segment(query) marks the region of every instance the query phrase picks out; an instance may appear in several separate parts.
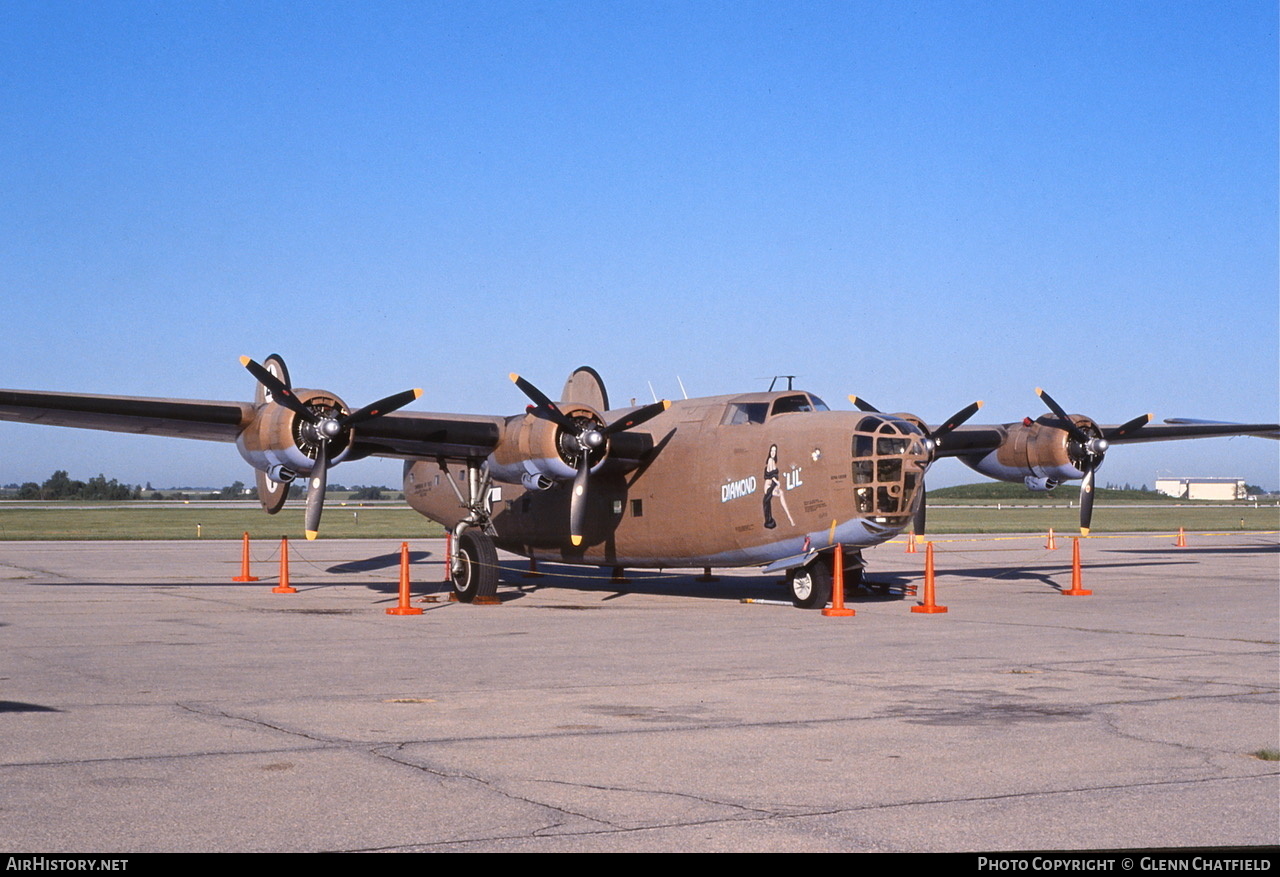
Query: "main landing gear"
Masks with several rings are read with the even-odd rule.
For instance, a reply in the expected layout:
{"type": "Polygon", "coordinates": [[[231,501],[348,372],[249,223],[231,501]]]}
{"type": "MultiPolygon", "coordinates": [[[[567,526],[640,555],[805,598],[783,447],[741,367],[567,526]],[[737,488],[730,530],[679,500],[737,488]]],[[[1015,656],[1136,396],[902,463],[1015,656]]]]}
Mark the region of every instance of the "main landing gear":
{"type": "Polygon", "coordinates": [[[468,459],[466,465],[466,496],[459,488],[448,468],[442,463],[442,470],[468,514],[454,529],[451,555],[447,560],[450,566],[453,589],[456,599],[461,602],[486,602],[495,599],[499,578],[499,570],[495,544],[489,533],[492,515],[491,480],[487,467],[478,459],[468,459]]]}
{"type": "Polygon", "coordinates": [[[477,529],[467,529],[458,537],[455,557],[452,564],[452,582],[455,595],[460,602],[473,602],[479,598],[484,599],[496,597],[499,574],[496,550],[492,537],[477,529]]]}

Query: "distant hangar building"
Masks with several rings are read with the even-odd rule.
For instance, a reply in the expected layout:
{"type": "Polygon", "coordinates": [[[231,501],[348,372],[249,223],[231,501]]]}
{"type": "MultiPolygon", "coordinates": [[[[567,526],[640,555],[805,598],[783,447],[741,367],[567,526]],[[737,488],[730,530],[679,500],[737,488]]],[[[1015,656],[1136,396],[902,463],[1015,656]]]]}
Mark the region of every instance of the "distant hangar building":
{"type": "Polygon", "coordinates": [[[1246,483],[1244,479],[1232,478],[1188,477],[1156,478],[1155,488],[1158,493],[1182,499],[1203,500],[1224,500],[1229,501],[1247,499],[1246,483]]]}

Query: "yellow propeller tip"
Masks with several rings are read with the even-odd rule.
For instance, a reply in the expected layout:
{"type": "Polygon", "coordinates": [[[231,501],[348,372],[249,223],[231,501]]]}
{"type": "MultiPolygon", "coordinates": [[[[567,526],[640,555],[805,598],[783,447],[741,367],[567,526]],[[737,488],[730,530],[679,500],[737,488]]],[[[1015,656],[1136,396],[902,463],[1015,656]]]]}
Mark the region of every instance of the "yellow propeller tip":
{"type": "Polygon", "coordinates": [[[1090,528],[1085,527],[1081,527],[1080,530],[1082,536],[1088,536],[1090,532],[1090,528]]]}
{"type": "Polygon", "coordinates": [[[582,536],[572,535],[570,538],[571,543],[574,547],[581,545],[582,541],[582,536]]]}
{"type": "Polygon", "coordinates": [[[517,382],[520,376],[517,373],[513,372],[509,374],[509,378],[513,383],[517,382]]]}
{"type": "Polygon", "coordinates": [[[980,409],[984,407],[985,403],[983,400],[978,400],[976,403],[978,409],[980,409]]]}
{"type": "Polygon", "coordinates": [[[668,410],[672,404],[670,400],[662,400],[663,404],[664,410],[668,410]]]}
{"type": "Polygon", "coordinates": [[[239,361],[242,366],[247,366],[250,361],[251,361],[251,357],[243,355],[239,357],[239,361]]]}
{"type": "Polygon", "coordinates": [[[310,530],[305,531],[305,536],[307,540],[311,541],[315,540],[318,536],[318,531],[310,530]]]}
{"type": "Polygon", "coordinates": [[[858,398],[855,394],[849,394],[847,397],[850,403],[856,405],[858,398]]]}
{"type": "Polygon", "coordinates": [[[1035,390],[1037,396],[1043,396],[1044,392],[1042,388],[1038,387],[1035,390]]]}
{"type": "Polygon", "coordinates": [[[415,399],[420,398],[424,392],[422,388],[414,388],[413,392],[415,399]]]}

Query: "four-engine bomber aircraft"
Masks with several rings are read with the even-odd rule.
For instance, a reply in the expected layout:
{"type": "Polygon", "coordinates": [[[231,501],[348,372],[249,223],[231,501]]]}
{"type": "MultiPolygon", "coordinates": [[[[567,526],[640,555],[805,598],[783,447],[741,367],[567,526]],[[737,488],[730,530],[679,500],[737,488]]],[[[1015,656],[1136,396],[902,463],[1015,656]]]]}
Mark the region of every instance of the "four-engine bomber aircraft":
{"type": "Polygon", "coordinates": [[[267,513],[278,512],[295,477],[308,480],[305,533],[316,538],[329,467],[371,455],[404,459],[404,492],[411,507],[454,532],[451,565],[455,592],[463,602],[495,594],[498,582],[496,546],[531,558],[597,566],[704,567],[761,566],[786,573],[795,605],[820,608],[829,600],[834,546],[840,543],[854,582],[862,572],[861,550],[891,539],[913,523],[918,534],[925,528],[924,474],[935,459],[951,455],[991,479],[1025,482],[1032,490],[1049,490],[1066,479],[1082,479],[1081,529],[1088,533],[1095,475],[1111,443],[1252,434],[1278,438],[1280,426],[1181,420],[1152,425],[1150,413],[1113,427],[1065,411],[1045,392],[1036,390],[1050,411],[1037,419],[997,425],[965,425],[982,404],[974,403],[936,427],[911,414],[885,414],[853,396],[858,411],[833,411],[811,393],[792,390],[690,399],[612,410],[597,372],[584,366],[570,376],[557,403],[517,374],[510,378],[532,402],[522,414],[506,417],[399,411],[422,394],[408,390],[353,411],[332,392],[294,388],[282,358],[273,354],[261,365],[245,357],[240,360],[258,381],[255,402],[248,403],[0,390],[0,420],[233,442],[256,473],[259,497],[267,513]]]}

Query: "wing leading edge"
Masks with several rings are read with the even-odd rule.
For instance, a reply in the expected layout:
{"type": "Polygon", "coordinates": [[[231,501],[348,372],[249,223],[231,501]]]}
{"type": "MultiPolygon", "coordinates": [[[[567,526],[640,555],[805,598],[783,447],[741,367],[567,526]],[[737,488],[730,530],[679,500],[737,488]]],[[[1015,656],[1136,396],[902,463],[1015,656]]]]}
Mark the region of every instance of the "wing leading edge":
{"type": "MultiPolygon", "coordinates": [[[[260,416],[260,407],[246,402],[152,398],[0,389],[0,420],[96,430],[226,442],[232,442],[260,416]]],[[[489,454],[498,443],[504,418],[411,412],[390,413],[354,430],[352,457],[376,456],[462,459],[489,454]]]]}

